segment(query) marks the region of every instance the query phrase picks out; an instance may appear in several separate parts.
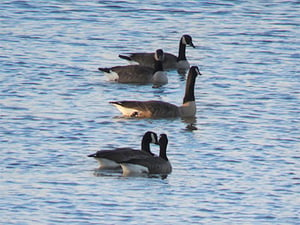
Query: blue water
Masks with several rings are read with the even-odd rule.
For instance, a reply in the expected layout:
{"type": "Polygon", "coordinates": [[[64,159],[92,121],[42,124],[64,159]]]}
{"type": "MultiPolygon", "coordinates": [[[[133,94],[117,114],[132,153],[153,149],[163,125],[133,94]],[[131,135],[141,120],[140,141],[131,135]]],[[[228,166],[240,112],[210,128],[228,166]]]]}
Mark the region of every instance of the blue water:
{"type": "Polygon", "coordinates": [[[0,4],[0,165],[0,224],[192,224],[300,224],[300,64],[300,5],[298,1],[178,1],[141,1],[137,0],[109,1],[63,1],[53,0],[21,1],[3,0],[0,4]],[[165,120],[140,120],[119,118],[119,112],[107,102],[115,100],[162,100],[177,104],[181,104],[186,79],[173,70],[169,72],[169,84],[157,89],[147,86],[111,83],[96,69],[100,66],[126,65],[125,61],[118,59],[117,54],[133,51],[152,51],[161,47],[167,52],[177,53],[179,39],[182,34],[190,34],[197,49],[187,48],[187,56],[191,64],[199,66],[203,75],[197,78],[195,94],[197,103],[196,130],[187,129],[189,123],[180,119],[165,120]],[[118,173],[95,175],[94,170],[99,166],[96,161],[85,156],[101,149],[126,146],[138,148],[143,133],[148,130],[169,134],[168,156],[173,166],[173,172],[167,179],[149,178],[123,178],[118,173]]]}

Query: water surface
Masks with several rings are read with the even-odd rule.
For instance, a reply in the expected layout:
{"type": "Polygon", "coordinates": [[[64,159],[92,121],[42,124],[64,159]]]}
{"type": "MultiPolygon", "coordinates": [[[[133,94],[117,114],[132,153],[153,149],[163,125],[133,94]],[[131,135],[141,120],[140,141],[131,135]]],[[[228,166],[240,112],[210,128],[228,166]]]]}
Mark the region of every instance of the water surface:
{"type": "MultiPolygon", "coordinates": [[[[1,175],[0,222],[4,224],[122,224],[188,224],[299,224],[299,186],[300,175],[299,88],[300,84],[299,51],[299,2],[295,1],[201,1],[54,1],[19,1],[5,0],[0,3],[1,18],[0,41],[0,97],[1,175]],[[203,75],[197,78],[196,87],[197,113],[194,132],[187,129],[188,123],[180,119],[144,120],[119,118],[119,112],[107,102],[117,100],[162,100],[180,105],[186,80],[175,71],[169,71],[169,84],[157,89],[147,86],[111,83],[96,69],[100,66],[126,65],[125,61],[118,59],[117,54],[135,51],[152,51],[161,47],[167,52],[177,53],[179,40],[182,34],[190,34],[197,49],[187,48],[187,56],[191,64],[199,66],[203,75]],[[94,171],[98,166],[96,161],[85,156],[98,150],[124,146],[139,147],[142,134],[148,130],[167,134],[169,138],[168,155],[173,167],[173,172],[167,179],[125,178],[116,173],[95,176],[94,171]]],[[[154,145],[153,152],[159,151],[154,145]]]]}

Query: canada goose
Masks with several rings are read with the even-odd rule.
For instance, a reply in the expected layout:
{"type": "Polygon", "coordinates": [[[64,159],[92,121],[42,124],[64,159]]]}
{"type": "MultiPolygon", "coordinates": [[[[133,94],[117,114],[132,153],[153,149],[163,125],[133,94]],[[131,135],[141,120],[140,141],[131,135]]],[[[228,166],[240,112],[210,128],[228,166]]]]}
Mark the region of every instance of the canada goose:
{"type": "MultiPolygon", "coordinates": [[[[178,56],[176,56],[170,53],[164,53],[163,68],[167,70],[174,69],[179,69],[188,70],[190,66],[189,63],[186,58],[186,46],[188,45],[194,48],[196,48],[195,47],[192,41],[192,37],[189,35],[183,35],[180,40],[179,45],[179,51],[178,56]]],[[[155,64],[153,57],[153,53],[129,53],[128,56],[124,55],[119,55],[120,58],[125,59],[131,62],[137,62],[140,64],[139,65],[152,67],[153,68],[155,64]]]]}
{"type": "Polygon", "coordinates": [[[160,151],[159,156],[151,156],[149,155],[148,157],[138,158],[126,160],[120,163],[121,166],[123,171],[123,176],[139,176],[155,174],[164,175],[170,174],[172,171],[172,167],[167,157],[166,151],[168,143],[168,139],[166,134],[161,134],[159,139],[160,151]]]}
{"type": "Polygon", "coordinates": [[[194,92],[195,81],[198,74],[201,75],[197,66],[192,66],[189,71],[188,77],[186,82],[186,86],[185,93],[183,100],[183,104],[181,106],[177,106],[173,104],[161,101],[115,101],[110,103],[117,107],[120,112],[126,117],[156,118],[177,117],[191,117],[195,116],[196,112],[196,108],[194,92]]]}
{"type": "Polygon", "coordinates": [[[154,155],[150,150],[150,143],[158,144],[158,141],[157,134],[153,132],[149,131],[144,134],[144,135],[142,139],[141,146],[141,150],[137,150],[130,148],[117,148],[113,150],[102,150],[90,155],[87,156],[89,157],[93,157],[97,160],[99,161],[100,165],[99,169],[119,169],[120,167],[119,162],[129,160],[136,157],[140,157],[141,158],[150,156],[154,155]]]}
{"type": "Polygon", "coordinates": [[[138,83],[143,84],[152,83],[156,86],[164,85],[164,84],[168,83],[167,73],[163,69],[162,62],[164,58],[164,54],[162,49],[157,49],[155,53],[156,54],[152,54],[152,58],[154,62],[154,69],[150,67],[142,65],[135,65],[117,66],[109,68],[97,68],[108,76],[110,80],[119,82],[120,83],[138,83]]]}

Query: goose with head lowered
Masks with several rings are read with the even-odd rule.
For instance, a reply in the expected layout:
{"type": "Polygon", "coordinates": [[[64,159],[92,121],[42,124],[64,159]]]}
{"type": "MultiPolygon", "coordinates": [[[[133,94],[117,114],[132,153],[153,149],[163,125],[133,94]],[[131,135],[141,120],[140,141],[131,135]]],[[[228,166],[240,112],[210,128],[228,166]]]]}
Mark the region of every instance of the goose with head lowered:
{"type": "Polygon", "coordinates": [[[151,83],[156,86],[160,86],[168,83],[167,72],[163,71],[163,67],[162,62],[164,58],[164,53],[162,49],[157,49],[155,53],[156,54],[152,54],[152,58],[154,63],[154,68],[149,67],[144,65],[134,65],[118,66],[107,68],[98,68],[99,70],[104,72],[111,81],[115,81],[121,83],[133,83],[146,84],[151,83]]]}
{"type": "Polygon", "coordinates": [[[196,78],[200,74],[199,70],[197,66],[192,66],[189,71],[188,77],[186,82],[186,86],[185,93],[183,100],[183,104],[181,106],[177,106],[168,102],[160,101],[115,101],[109,102],[118,108],[118,110],[122,113],[124,117],[128,117],[151,118],[157,118],[180,117],[194,117],[196,113],[196,108],[194,91],[196,78]]]}
{"type": "MultiPolygon", "coordinates": [[[[186,34],[181,37],[179,44],[179,49],[178,56],[173,55],[175,54],[168,53],[164,53],[163,68],[167,70],[177,69],[182,70],[188,70],[190,66],[188,60],[187,62],[186,53],[186,47],[187,45],[192,47],[195,48],[195,47],[192,41],[192,37],[186,34]]],[[[155,66],[155,62],[153,57],[154,53],[150,53],[143,52],[139,53],[128,53],[128,55],[124,55],[120,54],[119,57],[123,59],[127,60],[130,62],[137,62],[139,65],[151,67],[153,68],[155,66]]]]}
{"type": "Polygon", "coordinates": [[[100,165],[99,169],[119,169],[121,168],[119,163],[123,161],[126,161],[137,157],[142,158],[143,158],[155,155],[150,151],[150,143],[158,144],[158,141],[157,134],[151,131],[147,131],[144,135],[142,139],[141,146],[141,150],[131,149],[133,148],[117,148],[113,150],[102,150],[90,155],[87,156],[89,157],[93,157],[97,160],[98,160],[100,165]]]}
{"type": "Polygon", "coordinates": [[[161,134],[159,139],[160,151],[159,156],[151,156],[140,158],[136,158],[128,160],[125,160],[120,163],[121,166],[123,171],[123,176],[144,176],[155,175],[155,174],[159,175],[166,176],[172,172],[172,167],[170,162],[168,159],[166,152],[167,147],[168,143],[168,139],[166,134],[161,134]]]}

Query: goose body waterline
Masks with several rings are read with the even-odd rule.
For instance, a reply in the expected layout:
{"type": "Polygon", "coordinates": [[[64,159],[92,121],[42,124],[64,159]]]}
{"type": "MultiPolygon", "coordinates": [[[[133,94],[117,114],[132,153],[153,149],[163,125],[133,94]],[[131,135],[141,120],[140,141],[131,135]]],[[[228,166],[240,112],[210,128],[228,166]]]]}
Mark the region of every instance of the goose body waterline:
{"type": "Polygon", "coordinates": [[[130,148],[118,148],[111,150],[102,150],[90,155],[88,155],[88,157],[92,157],[99,161],[100,166],[99,169],[120,169],[120,162],[136,158],[137,157],[142,158],[151,156],[155,155],[150,151],[150,143],[152,143],[157,144],[158,142],[157,134],[153,132],[149,131],[144,134],[144,135],[142,139],[141,146],[141,150],[138,150],[130,148]]]}
{"type": "Polygon", "coordinates": [[[157,49],[155,53],[152,56],[154,64],[153,68],[143,65],[134,65],[118,66],[107,68],[97,68],[101,71],[104,72],[111,81],[115,81],[121,83],[132,83],[147,84],[152,83],[152,84],[160,86],[168,83],[168,79],[167,74],[163,69],[162,62],[164,58],[164,54],[162,49],[157,49]]]}
{"type": "Polygon", "coordinates": [[[117,107],[117,109],[121,112],[123,116],[128,117],[153,118],[157,118],[180,117],[191,117],[195,116],[196,112],[196,108],[194,91],[196,78],[198,74],[200,74],[198,67],[194,66],[190,68],[190,69],[186,83],[185,96],[184,94],[183,103],[180,107],[173,104],[167,102],[161,101],[114,101],[110,103],[117,107]]]}
{"type": "Polygon", "coordinates": [[[159,156],[151,156],[138,158],[137,156],[135,159],[126,160],[120,163],[121,166],[123,171],[123,176],[145,176],[152,175],[156,174],[165,176],[171,173],[172,171],[172,167],[170,162],[168,159],[166,152],[167,147],[168,143],[168,139],[166,134],[161,134],[160,137],[159,142],[160,148],[160,152],[159,156]]]}
{"type": "MultiPolygon", "coordinates": [[[[186,57],[186,47],[187,45],[192,47],[195,48],[195,47],[192,41],[192,37],[189,35],[183,35],[180,40],[179,45],[178,56],[176,56],[170,53],[164,53],[164,58],[162,62],[163,64],[163,68],[166,70],[178,69],[181,70],[188,70],[190,66],[190,65],[186,57]]],[[[154,53],[150,53],[143,52],[139,53],[128,53],[128,55],[124,55],[120,54],[119,57],[126,60],[130,62],[136,62],[140,65],[154,68],[155,64],[154,58],[153,57],[154,53]]]]}

